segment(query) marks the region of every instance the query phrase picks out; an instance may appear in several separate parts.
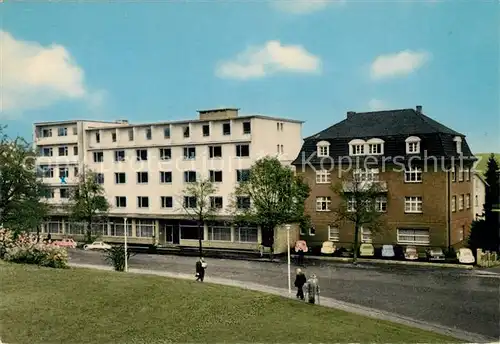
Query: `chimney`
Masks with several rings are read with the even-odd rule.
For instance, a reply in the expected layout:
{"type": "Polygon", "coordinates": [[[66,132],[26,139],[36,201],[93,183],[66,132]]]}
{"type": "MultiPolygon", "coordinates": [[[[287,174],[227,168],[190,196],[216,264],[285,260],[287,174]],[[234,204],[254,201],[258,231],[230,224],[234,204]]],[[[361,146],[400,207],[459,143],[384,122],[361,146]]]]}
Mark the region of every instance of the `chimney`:
{"type": "Polygon", "coordinates": [[[357,112],[352,111],[348,111],[347,114],[347,119],[349,119],[353,117],[356,113],[357,112]]]}
{"type": "Polygon", "coordinates": [[[422,106],[421,105],[417,105],[416,108],[416,112],[419,114],[423,113],[422,112],[422,106]]]}

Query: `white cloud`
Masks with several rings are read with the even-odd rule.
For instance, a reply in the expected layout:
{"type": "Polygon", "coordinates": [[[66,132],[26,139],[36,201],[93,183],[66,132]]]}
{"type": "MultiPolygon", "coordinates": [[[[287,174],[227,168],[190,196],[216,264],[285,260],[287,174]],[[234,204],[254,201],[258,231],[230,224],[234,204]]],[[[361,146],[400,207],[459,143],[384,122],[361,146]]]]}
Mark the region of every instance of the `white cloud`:
{"type": "Polygon", "coordinates": [[[377,99],[373,98],[369,101],[368,105],[371,111],[383,110],[383,109],[387,108],[387,106],[384,101],[377,99]]]}
{"type": "Polygon", "coordinates": [[[18,40],[9,33],[4,31],[0,31],[0,54],[2,59],[0,68],[1,74],[0,103],[1,110],[0,116],[10,116],[14,113],[19,114],[26,110],[48,106],[63,99],[80,99],[96,101],[95,96],[86,89],[84,83],[84,71],[73,60],[68,51],[63,46],[55,44],[48,46],[43,46],[36,42],[18,40]]]}
{"type": "Polygon", "coordinates": [[[325,9],[325,8],[333,3],[344,3],[346,0],[277,0],[272,2],[272,6],[276,9],[293,14],[307,14],[325,9]]]}
{"type": "Polygon", "coordinates": [[[410,50],[406,50],[398,53],[378,56],[373,62],[371,66],[371,75],[373,79],[379,79],[392,77],[405,76],[411,73],[425,64],[430,58],[430,54],[427,52],[415,52],[410,50]]]}
{"type": "Polygon", "coordinates": [[[251,47],[239,55],[233,60],[221,62],[216,69],[216,75],[222,78],[245,79],[260,78],[278,72],[289,72],[316,73],[320,72],[321,64],[320,58],[310,53],[300,45],[283,45],[278,41],[269,41],[262,46],[258,47],[251,47]]]}

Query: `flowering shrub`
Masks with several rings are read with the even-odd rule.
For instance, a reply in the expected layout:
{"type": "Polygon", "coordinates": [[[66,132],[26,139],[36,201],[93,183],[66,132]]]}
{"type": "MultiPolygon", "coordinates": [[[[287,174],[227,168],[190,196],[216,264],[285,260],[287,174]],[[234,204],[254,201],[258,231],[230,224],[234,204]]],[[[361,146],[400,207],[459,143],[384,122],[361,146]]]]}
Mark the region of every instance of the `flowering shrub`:
{"type": "Polygon", "coordinates": [[[5,229],[0,229],[0,258],[12,262],[30,264],[36,264],[42,266],[57,268],[63,268],[67,267],[68,257],[66,249],[57,246],[50,243],[37,242],[37,236],[32,234],[21,234],[15,239],[13,232],[5,229]]]}
{"type": "Polygon", "coordinates": [[[14,233],[11,231],[4,228],[0,228],[0,259],[3,259],[7,250],[13,247],[14,247],[14,233]]]}

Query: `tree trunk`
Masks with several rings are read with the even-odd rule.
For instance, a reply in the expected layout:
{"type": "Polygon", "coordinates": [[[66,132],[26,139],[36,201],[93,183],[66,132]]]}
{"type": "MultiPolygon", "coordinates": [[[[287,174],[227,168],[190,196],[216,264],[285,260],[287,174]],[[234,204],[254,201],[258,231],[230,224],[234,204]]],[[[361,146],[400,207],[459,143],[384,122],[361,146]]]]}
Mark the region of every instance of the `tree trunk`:
{"type": "Polygon", "coordinates": [[[87,222],[87,224],[86,239],[87,243],[91,243],[92,239],[92,231],[91,233],[92,227],[92,221],[90,218],[87,222]]]}
{"type": "Polygon", "coordinates": [[[203,225],[203,221],[199,220],[201,221],[198,221],[198,231],[199,249],[199,257],[201,258],[203,257],[202,244],[202,234],[203,234],[202,230],[204,226],[201,225],[203,225]]]}
{"type": "Polygon", "coordinates": [[[359,226],[357,225],[355,225],[355,235],[354,239],[353,256],[353,264],[357,264],[358,251],[359,243],[359,226]]]}

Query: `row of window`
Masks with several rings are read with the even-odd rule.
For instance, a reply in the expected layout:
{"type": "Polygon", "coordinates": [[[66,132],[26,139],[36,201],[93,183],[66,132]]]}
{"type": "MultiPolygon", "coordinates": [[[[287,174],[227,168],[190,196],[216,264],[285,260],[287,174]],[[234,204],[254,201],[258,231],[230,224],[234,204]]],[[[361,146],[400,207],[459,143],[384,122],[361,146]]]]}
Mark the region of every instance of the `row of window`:
{"type": "MultiPolygon", "coordinates": [[[[220,210],[224,208],[223,196],[211,196],[209,200],[211,208],[220,210]]],[[[237,196],[235,205],[237,209],[249,209],[251,202],[249,197],[237,196]]],[[[161,209],[169,209],[174,207],[174,200],[173,196],[160,196],[161,209]]],[[[197,208],[197,197],[185,196],[183,198],[182,206],[187,209],[197,208]]],[[[136,208],[150,208],[150,197],[146,196],[136,196],[136,208]]],[[[127,208],[127,196],[115,196],[115,208],[127,208]]],[[[61,199],[68,199],[70,196],[70,188],[59,188],[59,194],[61,199]]],[[[49,199],[55,197],[55,189],[51,188],[45,197],[49,199]]]]}
{"type": "MultiPolygon", "coordinates": [[[[358,181],[379,181],[379,168],[372,168],[370,169],[357,169],[353,171],[353,178],[358,181]]],[[[405,183],[422,183],[422,168],[408,168],[404,170],[405,183]]],[[[328,170],[316,170],[316,184],[326,184],[331,183],[331,172],[328,170]]],[[[459,171],[459,181],[470,181],[471,172],[470,169],[464,169],[459,171]]],[[[456,181],[455,172],[453,169],[452,174],[452,181],[456,181]]]]}
{"type": "MultiPolygon", "coordinates": [[[[224,241],[231,242],[234,236],[234,241],[242,243],[254,243],[258,242],[258,227],[234,227],[234,233],[232,228],[228,226],[208,226],[208,240],[213,241],[224,241]]],[[[80,234],[84,234],[86,224],[82,223],[66,222],[65,229],[62,222],[58,221],[50,221],[45,224],[42,232],[56,234],[63,233],[76,235],[80,234]]],[[[123,237],[125,233],[125,225],[121,222],[110,222],[108,227],[108,223],[93,224],[92,229],[93,233],[106,236],[116,236],[123,237]]],[[[136,220],[136,226],[135,237],[152,238],[155,234],[155,222],[151,220],[136,220]]],[[[198,239],[198,227],[191,225],[179,225],[180,239],[198,239]]],[[[129,221],[127,224],[127,236],[133,237],[132,225],[129,221]]],[[[173,226],[169,226],[173,231],[173,226]]]]}
{"type": "MultiPolygon", "coordinates": [[[[404,245],[429,245],[430,241],[430,235],[428,229],[402,229],[397,229],[397,243],[404,245]]],[[[339,242],[340,240],[340,231],[338,227],[332,226],[328,226],[328,241],[339,242]]],[[[360,238],[362,243],[372,243],[372,234],[370,230],[362,227],[360,229],[360,238]]],[[[309,233],[309,235],[314,235],[314,233],[309,233]]],[[[305,233],[300,233],[303,235],[305,233]]]]}
{"type": "MultiPolygon", "coordinates": [[[[222,135],[226,136],[231,135],[231,122],[221,123],[221,131],[222,135]]],[[[201,127],[203,136],[208,138],[211,134],[213,123],[209,124],[203,124],[201,127]]],[[[251,122],[249,121],[241,122],[242,126],[242,135],[251,134],[251,122]]],[[[191,126],[192,125],[188,124],[181,127],[183,137],[187,138],[191,137],[191,126]]],[[[171,139],[171,126],[167,126],[163,128],[163,139],[171,139]]],[[[149,127],[144,130],[145,140],[153,140],[153,133],[152,128],[149,127]]],[[[129,141],[134,141],[135,137],[135,128],[128,128],[128,137],[129,141]]],[[[96,144],[101,142],[101,135],[99,131],[94,134],[96,144]]],[[[110,132],[112,142],[117,142],[117,136],[116,132],[110,132]]]]}
{"type": "MultiPolygon", "coordinates": [[[[237,144],[235,147],[235,155],[238,157],[250,157],[250,144],[237,144]]],[[[222,146],[218,145],[216,146],[208,146],[207,149],[209,158],[222,158],[223,154],[222,146]]],[[[183,159],[188,160],[192,160],[196,159],[197,153],[197,147],[183,147],[183,159]]],[[[159,155],[159,159],[164,161],[172,159],[172,148],[158,148],[159,155]]],[[[136,149],[136,161],[149,161],[149,149],[136,149]]],[[[125,150],[114,150],[114,162],[122,162],[126,160],[125,150]]],[[[93,153],[93,161],[96,163],[104,162],[104,151],[97,151],[93,153]]]]}
{"type": "MultiPolygon", "coordinates": [[[[52,157],[54,153],[53,152],[53,148],[51,147],[41,147],[39,151],[39,155],[42,156],[48,157],[52,157]]],[[[58,154],[58,156],[68,156],[69,154],[69,147],[67,146],[61,146],[57,148],[58,154]]],[[[74,156],[78,156],[78,146],[73,146],[73,154],[74,156]]]]}
{"type": "MultiPolygon", "coordinates": [[[[470,202],[470,194],[463,194],[458,196],[458,211],[461,211],[465,209],[470,209],[471,205],[470,202]]],[[[457,196],[452,196],[451,203],[451,208],[452,212],[456,212],[457,210],[457,196]]]]}
{"type": "MultiPolygon", "coordinates": [[[[184,183],[194,183],[198,181],[200,175],[195,171],[190,170],[183,172],[183,179],[184,183]]],[[[159,171],[159,184],[169,184],[173,182],[173,171],[159,171]]],[[[209,180],[214,183],[223,183],[223,170],[209,170],[209,180]]],[[[150,179],[150,173],[146,171],[136,172],[136,184],[148,184],[150,179]]],[[[250,173],[250,169],[240,169],[236,171],[236,182],[243,182],[248,181],[250,173]]],[[[114,184],[127,184],[127,174],[124,172],[116,172],[114,175],[114,184]]],[[[104,173],[96,173],[96,180],[98,184],[105,184],[105,177],[104,173]]],[[[59,168],[59,177],[68,177],[68,168],[59,168]]],[[[47,178],[53,177],[53,169],[49,168],[44,174],[47,178]]]]}
{"type": "MultiPolygon", "coordinates": [[[[37,136],[44,138],[52,137],[52,129],[50,128],[42,128],[44,129],[40,129],[36,132],[37,136]]],[[[57,128],[58,137],[63,137],[68,136],[68,128],[66,127],[61,127],[57,128]]],[[[72,133],[73,135],[77,135],[77,127],[72,127],[72,133]]]]}
{"type": "MultiPolygon", "coordinates": [[[[461,182],[465,180],[466,181],[470,181],[471,175],[471,169],[460,169],[458,172],[458,181],[461,182]]],[[[456,174],[457,174],[455,169],[454,168],[451,172],[451,178],[452,182],[456,182],[456,174]]]]}
{"type": "MultiPolygon", "coordinates": [[[[405,198],[405,213],[422,213],[422,197],[418,196],[409,196],[405,198]]],[[[321,212],[325,212],[332,211],[330,207],[332,202],[331,197],[320,196],[316,198],[316,211],[321,212]]],[[[384,196],[380,196],[375,199],[374,207],[376,211],[381,212],[387,212],[387,198],[384,196]]],[[[347,201],[347,211],[354,212],[356,211],[356,202],[353,195],[353,197],[347,201]]]]}
{"type": "MultiPolygon", "coordinates": [[[[198,207],[197,197],[193,196],[183,196],[182,207],[186,209],[194,209],[198,207]]],[[[215,210],[219,210],[224,208],[223,200],[223,196],[209,196],[210,207],[215,210]]],[[[235,203],[237,209],[249,209],[251,202],[249,197],[239,196],[236,199],[236,205],[235,203]]],[[[160,196],[160,203],[162,209],[170,209],[174,207],[174,198],[171,196],[160,196]]],[[[150,208],[150,197],[146,196],[137,196],[136,200],[137,200],[136,204],[137,208],[150,208]]],[[[116,208],[123,208],[127,207],[127,196],[115,196],[115,204],[116,208]]]]}
{"type": "MultiPolygon", "coordinates": [[[[352,140],[348,143],[349,147],[349,155],[354,156],[377,155],[383,155],[385,142],[381,139],[377,138],[373,138],[366,141],[365,140],[357,139],[352,140]]],[[[405,140],[406,150],[406,154],[417,154],[421,153],[421,138],[412,135],[405,140]]],[[[330,157],[330,143],[327,141],[321,141],[317,143],[317,157],[330,157]]],[[[456,152],[461,155],[462,151],[462,138],[457,136],[453,140],[456,145],[456,152]]]]}

